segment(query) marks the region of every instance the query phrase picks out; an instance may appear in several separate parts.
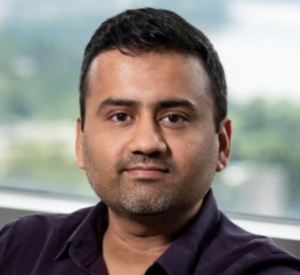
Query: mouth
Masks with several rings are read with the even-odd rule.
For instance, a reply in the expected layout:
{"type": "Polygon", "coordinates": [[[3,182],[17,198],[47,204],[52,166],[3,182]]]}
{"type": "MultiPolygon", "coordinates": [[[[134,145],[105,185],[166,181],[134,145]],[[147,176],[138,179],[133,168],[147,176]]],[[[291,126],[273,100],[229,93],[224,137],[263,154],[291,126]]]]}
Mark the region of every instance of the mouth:
{"type": "Polygon", "coordinates": [[[124,170],[125,173],[134,179],[158,179],[162,177],[166,174],[169,173],[169,170],[163,167],[151,166],[137,166],[133,167],[130,167],[124,170]]]}

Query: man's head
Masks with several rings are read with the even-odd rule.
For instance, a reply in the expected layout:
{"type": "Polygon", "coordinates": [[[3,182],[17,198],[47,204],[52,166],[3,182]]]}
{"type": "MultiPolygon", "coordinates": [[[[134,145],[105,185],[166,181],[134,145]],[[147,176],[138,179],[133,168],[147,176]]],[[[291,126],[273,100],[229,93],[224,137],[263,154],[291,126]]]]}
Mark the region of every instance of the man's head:
{"type": "Polygon", "coordinates": [[[227,116],[227,90],[225,76],[223,68],[217,53],[208,39],[201,31],[190,24],[176,13],[166,10],[147,8],[144,9],[130,10],[124,12],[103,22],[93,35],[86,47],[81,70],[80,87],[80,109],[82,121],[82,130],[84,130],[85,114],[85,100],[89,91],[89,72],[90,66],[95,57],[101,53],[109,50],[116,49],[120,50],[122,53],[134,56],[142,55],[146,53],[155,52],[157,53],[174,51],[174,52],[196,56],[201,61],[210,78],[211,92],[214,102],[214,111],[216,130],[218,132],[221,121],[227,116]]]}
{"type": "Polygon", "coordinates": [[[223,70],[216,53],[205,36],[177,15],[169,11],[149,9],[127,11],[104,22],[96,32],[87,46],[83,63],[80,88],[81,94],[81,117],[77,123],[77,142],[76,149],[78,166],[86,171],[89,180],[96,193],[113,211],[136,215],[145,215],[174,211],[178,213],[195,206],[205,195],[216,171],[220,171],[226,167],[230,152],[230,139],[231,131],[230,122],[226,117],[226,86],[223,70]]]}

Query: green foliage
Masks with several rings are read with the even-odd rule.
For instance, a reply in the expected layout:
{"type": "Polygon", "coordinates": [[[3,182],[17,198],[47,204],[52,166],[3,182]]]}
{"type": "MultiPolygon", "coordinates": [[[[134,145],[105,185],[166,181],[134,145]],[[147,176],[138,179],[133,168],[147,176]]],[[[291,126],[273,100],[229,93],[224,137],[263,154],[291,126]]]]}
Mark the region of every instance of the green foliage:
{"type": "Polygon", "coordinates": [[[55,142],[37,144],[37,143],[30,142],[20,143],[21,142],[12,144],[9,156],[5,164],[7,168],[2,178],[1,182],[10,182],[18,187],[23,187],[24,182],[30,182],[27,186],[27,188],[34,186],[34,189],[49,190],[60,192],[72,193],[90,195],[92,193],[87,182],[85,174],[75,165],[75,156],[72,156],[66,149],[66,144],[55,142]]]}
{"type": "Polygon", "coordinates": [[[41,39],[38,35],[33,36],[34,29],[27,30],[28,34],[27,40],[23,38],[24,34],[16,33],[9,29],[5,31],[0,32],[0,42],[1,46],[0,57],[1,61],[0,66],[0,122],[6,122],[11,120],[20,118],[24,119],[28,118],[33,119],[48,119],[69,118],[74,117],[78,109],[77,102],[78,90],[77,86],[78,82],[80,57],[77,46],[73,48],[67,43],[65,44],[56,37],[56,40],[51,37],[41,39]]]}
{"type": "Polygon", "coordinates": [[[285,168],[291,175],[300,175],[299,162],[300,164],[300,126],[299,122],[300,114],[300,105],[284,102],[270,103],[264,99],[256,99],[248,103],[230,106],[230,115],[233,121],[233,147],[232,160],[247,160],[262,163],[278,164],[285,168]]]}

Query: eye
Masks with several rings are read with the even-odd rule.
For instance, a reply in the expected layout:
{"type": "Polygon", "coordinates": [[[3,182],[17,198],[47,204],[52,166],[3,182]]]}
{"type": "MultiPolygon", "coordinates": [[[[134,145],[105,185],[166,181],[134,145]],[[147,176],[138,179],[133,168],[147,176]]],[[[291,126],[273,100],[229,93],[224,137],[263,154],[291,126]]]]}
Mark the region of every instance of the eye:
{"type": "Polygon", "coordinates": [[[169,115],[161,119],[161,121],[165,122],[174,123],[185,122],[187,120],[184,116],[175,114],[170,114],[172,115],[169,115]]]}
{"type": "Polygon", "coordinates": [[[131,118],[128,114],[124,113],[119,113],[115,114],[110,118],[112,121],[119,122],[123,122],[131,120],[131,118]]]}

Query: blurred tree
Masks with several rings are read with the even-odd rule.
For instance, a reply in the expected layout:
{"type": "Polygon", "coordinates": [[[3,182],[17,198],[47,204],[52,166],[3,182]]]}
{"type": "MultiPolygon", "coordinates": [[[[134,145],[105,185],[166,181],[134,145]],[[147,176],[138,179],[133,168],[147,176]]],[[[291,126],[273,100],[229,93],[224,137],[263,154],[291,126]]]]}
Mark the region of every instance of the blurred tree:
{"type": "Polygon", "coordinates": [[[241,161],[248,161],[265,164],[274,165],[280,165],[288,173],[291,197],[295,197],[300,198],[300,187],[299,183],[300,175],[300,126],[299,122],[300,116],[300,106],[297,104],[293,104],[287,101],[276,102],[269,102],[265,99],[256,99],[252,101],[244,104],[231,104],[229,108],[231,116],[233,120],[233,145],[232,160],[241,161]]]}

